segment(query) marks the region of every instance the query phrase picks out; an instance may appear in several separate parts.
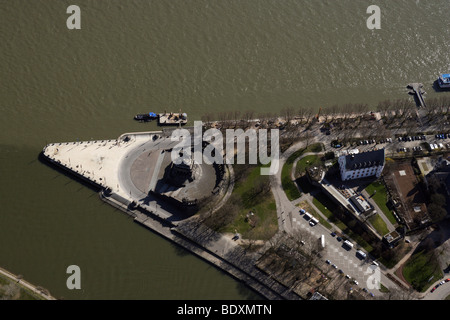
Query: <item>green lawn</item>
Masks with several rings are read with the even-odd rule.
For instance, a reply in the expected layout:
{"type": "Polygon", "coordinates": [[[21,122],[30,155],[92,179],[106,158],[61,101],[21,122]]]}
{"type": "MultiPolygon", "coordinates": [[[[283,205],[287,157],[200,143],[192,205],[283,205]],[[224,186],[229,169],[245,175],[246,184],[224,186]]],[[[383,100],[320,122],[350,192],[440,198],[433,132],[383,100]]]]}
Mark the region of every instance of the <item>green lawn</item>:
{"type": "Polygon", "coordinates": [[[320,192],[314,196],[313,202],[316,207],[335,225],[345,233],[352,239],[355,241],[367,251],[369,252],[373,250],[373,247],[368,243],[359,235],[355,233],[343,222],[334,216],[331,210],[336,206],[324,193],[320,192]]]}
{"type": "Polygon", "coordinates": [[[291,174],[293,165],[294,164],[290,163],[285,162],[287,163],[283,166],[281,174],[281,178],[282,186],[289,200],[294,200],[300,197],[302,195],[301,194],[297,186],[293,180],[292,181],[291,174]]]}
{"type": "Polygon", "coordinates": [[[294,161],[304,153],[313,152],[322,152],[323,148],[321,143],[317,143],[309,146],[305,148],[298,150],[291,155],[286,161],[282,169],[281,178],[282,186],[289,200],[294,200],[300,197],[301,194],[291,176],[294,161]]]}
{"type": "Polygon", "coordinates": [[[15,281],[13,281],[5,276],[0,274],[0,300],[44,300],[41,296],[36,294],[32,292],[28,289],[19,284],[15,281]]]}
{"type": "Polygon", "coordinates": [[[408,282],[418,291],[422,292],[426,291],[431,284],[437,279],[440,279],[443,275],[442,271],[437,260],[433,258],[431,252],[426,252],[423,250],[419,252],[412,255],[403,268],[403,275],[408,282]],[[434,276],[433,280],[429,281],[432,276],[434,276]]]}
{"type": "Polygon", "coordinates": [[[344,226],[346,225],[336,218],[330,209],[331,209],[336,206],[326,195],[321,192],[316,194],[313,198],[313,204],[330,220],[338,227],[343,230],[347,226],[344,226]]]}
{"type": "Polygon", "coordinates": [[[371,224],[377,231],[381,236],[383,236],[388,233],[389,233],[389,231],[386,224],[383,220],[378,214],[375,215],[369,218],[369,221],[371,224]]]}
{"type": "Polygon", "coordinates": [[[318,165],[321,163],[320,158],[319,156],[315,155],[308,155],[298,161],[296,165],[296,177],[303,175],[305,173],[306,169],[307,168],[313,165],[318,165]]]}
{"type": "Polygon", "coordinates": [[[304,201],[296,205],[300,208],[302,208],[311,214],[318,219],[320,223],[328,229],[330,230],[332,229],[332,225],[328,222],[318,213],[305,201],[304,201]]]}
{"type": "Polygon", "coordinates": [[[258,184],[269,182],[269,176],[262,176],[260,173],[260,166],[256,166],[251,168],[245,178],[236,183],[233,194],[238,196],[241,201],[241,205],[238,210],[236,217],[231,223],[223,227],[220,231],[234,233],[236,229],[244,238],[267,240],[271,238],[278,230],[278,224],[275,201],[269,187],[268,191],[255,196],[253,191],[258,184]],[[253,218],[256,222],[253,228],[250,222],[253,218]],[[248,215],[250,211],[255,214],[249,219],[248,215]]]}
{"type": "Polygon", "coordinates": [[[393,225],[394,225],[398,224],[392,212],[387,206],[388,199],[387,192],[384,186],[381,182],[377,181],[368,185],[365,189],[369,195],[370,196],[372,196],[372,198],[383,212],[388,219],[393,225]],[[376,194],[374,194],[374,193],[376,189],[376,194]]]}

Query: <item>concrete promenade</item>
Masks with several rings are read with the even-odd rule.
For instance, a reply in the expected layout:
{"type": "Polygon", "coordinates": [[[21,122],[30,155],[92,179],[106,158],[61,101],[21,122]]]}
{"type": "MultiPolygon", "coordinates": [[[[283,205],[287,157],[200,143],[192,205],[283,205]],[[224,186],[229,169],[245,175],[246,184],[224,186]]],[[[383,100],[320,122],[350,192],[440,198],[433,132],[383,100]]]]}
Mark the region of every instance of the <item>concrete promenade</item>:
{"type": "MultiPolygon", "coordinates": [[[[130,172],[133,164],[139,156],[154,150],[165,149],[170,149],[179,142],[174,142],[162,132],[145,132],[139,133],[122,134],[118,139],[59,143],[53,143],[46,146],[43,151],[43,156],[53,164],[69,172],[100,190],[100,198],[133,217],[135,222],[174,242],[243,282],[257,292],[268,299],[282,299],[297,300],[301,298],[286,287],[259,271],[254,265],[254,260],[234,241],[230,237],[215,232],[196,222],[196,215],[188,219],[180,209],[163,202],[159,199],[138,189],[133,183],[130,172]]],[[[230,195],[232,188],[228,188],[221,202],[230,195]]],[[[227,174],[233,176],[232,171],[227,174]]]]}
{"type": "MultiPolygon", "coordinates": [[[[151,152],[163,149],[167,150],[173,148],[178,142],[171,141],[169,134],[160,131],[156,132],[129,133],[121,135],[119,139],[77,142],[53,143],[46,146],[42,154],[49,161],[101,190],[102,199],[133,217],[134,221],[170,240],[230,274],[269,299],[302,299],[289,289],[256,268],[257,255],[247,252],[228,236],[214,232],[196,220],[196,216],[189,218],[179,209],[138,188],[133,181],[131,172],[134,163],[151,152]]],[[[366,270],[371,261],[361,261],[355,257],[354,251],[349,252],[342,249],[326,228],[319,224],[312,229],[298,213],[297,203],[300,199],[290,201],[282,188],[281,177],[281,169],[289,156],[306,145],[305,140],[294,144],[280,156],[278,173],[270,177],[272,190],[275,199],[280,233],[291,233],[304,228],[314,237],[325,236],[328,249],[325,257],[338,264],[343,270],[361,283],[365,283],[368,277],[366,270]]],[[[389,288],[398,288],[396,284],[389,279],[390,271],[381,268],[381,282],[389,288]]],[[[328,146],[330,137],[321,135],[316,128],[312,139],[307,143],[321,142],[328,146]]],[[[225,202],[232,190],[232,185],[226,191],[221,203],[225,202]]],[[[153,179],[147,178],[151,188],[156,183],[153,179]]],[[[305,198],[312,207],[314,207],[311,198],[305,198]]],[[[228,174],[232,177],[233,174],[231,170],[228,174]]],[[[159,164],[156,159],[154,165],[159,164]]],[[[375,291],[375,295],[381,294],[375,291]]]]}

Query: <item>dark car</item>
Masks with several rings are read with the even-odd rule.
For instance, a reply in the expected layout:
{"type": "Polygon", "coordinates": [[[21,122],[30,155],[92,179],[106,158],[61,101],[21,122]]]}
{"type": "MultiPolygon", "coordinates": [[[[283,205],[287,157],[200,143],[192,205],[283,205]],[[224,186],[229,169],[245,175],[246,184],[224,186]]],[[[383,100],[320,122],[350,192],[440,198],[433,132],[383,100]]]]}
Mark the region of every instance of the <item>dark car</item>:
{"type": "Polygon", "coordinates": [[[337,233],[333,232],[332,231],[331,236],[335,237],[333,236],[336,236],[336,234],[337,233]]]}
{"type": "Polygon", "coordinates": [[[336,239],[338,240],[336,241],[342,241],[342,238],[338,236],[336,239]]]}

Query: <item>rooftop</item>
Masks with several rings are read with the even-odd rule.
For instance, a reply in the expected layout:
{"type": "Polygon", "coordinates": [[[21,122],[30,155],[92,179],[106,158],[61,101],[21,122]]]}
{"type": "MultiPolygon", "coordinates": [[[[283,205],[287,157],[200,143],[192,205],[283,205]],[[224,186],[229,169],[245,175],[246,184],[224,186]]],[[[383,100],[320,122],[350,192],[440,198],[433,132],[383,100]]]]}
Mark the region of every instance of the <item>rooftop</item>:
{"type": "Polygon", "coordinates": [[[441,74],[441,78],[444,83],[449,84],[450,84],[450,74],[441,74]]]}
{"type": "Polygon", "coordinates": [[[345,165],[347,170],[352,170],[364,168],[368,168],[376,166],[380,166],[384,165],[385,159],[385,148],[378,150],[360,153],[354,154],[350,154],[345,157],[345,165]]]}

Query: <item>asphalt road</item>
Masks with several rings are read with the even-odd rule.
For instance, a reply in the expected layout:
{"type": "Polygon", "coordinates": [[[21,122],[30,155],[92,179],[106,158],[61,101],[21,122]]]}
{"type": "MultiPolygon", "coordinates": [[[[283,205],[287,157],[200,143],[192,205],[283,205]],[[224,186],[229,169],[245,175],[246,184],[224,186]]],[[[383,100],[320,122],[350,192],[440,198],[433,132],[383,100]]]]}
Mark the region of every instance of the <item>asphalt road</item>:
{"type": "MultiPolygon", "coordinates": [[[[299,208],[291,201],[287,197],[282,187],[281,180],[281,169],[289,156],[294,152],[305,146],[305,142],[302,141],[290,147],[285,153],[280,156],[280,169],[276,175],[272,176],[272,188],[276,202],[278,219],[280,229],[292,234],[296,230],[303,229],[308,231],[312,237],[312,241],[317,241],[321,235],[325,235],[326,249],[322,254],[322,258],[325,268],[335,269],[330,265],[334,263],[337,267],[336,272],[340,269],[347,275],[358,281],[360,288],[367,287],[367,281],[372,274],[372,270],[367,268],[371,265],[371,261],[360,260],[356,255],[356,249],[347,250],[342,247],[342,243],[338,242],[336,238],[331,236],[330,231],[319,223],[314,226],[310,226],[308,221],[303,218],[299,212],[299,208]],[[327,265],[325,260],[330,260],[331,264],[327,265]]],[[[397,288],[397,285],[387,278],[385,274],[381,271],[380,276],[380,282],[387,287],[392,288],[397,288]]],[[[318,135],[313,138],[314,142],[319,142],[326,143],[321,138],[325,135],[318,135]]],[[[377,290],[368,290],[377,296],[382,294],[377,290]]]]}
{"type": "Polygon", "coordinates": [[[431,292],[431,288],[433,288],[439,283],[445,279],[449,279],[450,275],[446,274],[443,279],[440,279],[434,283],[426,293],[423,298],[423,300],[443,300],[448,296],[450,296],[450,281],[445,283],[434,290],[434,292],[431,292]]]}

